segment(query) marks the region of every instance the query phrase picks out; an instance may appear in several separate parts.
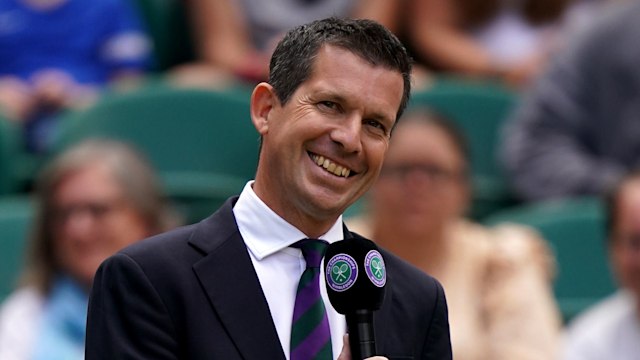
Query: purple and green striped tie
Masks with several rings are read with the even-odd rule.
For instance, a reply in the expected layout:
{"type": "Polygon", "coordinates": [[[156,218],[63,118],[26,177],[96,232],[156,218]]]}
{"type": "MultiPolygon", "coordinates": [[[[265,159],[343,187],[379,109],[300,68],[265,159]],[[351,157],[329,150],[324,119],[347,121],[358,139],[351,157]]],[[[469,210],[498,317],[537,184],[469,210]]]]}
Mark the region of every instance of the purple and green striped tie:
{"type": "Polygon", "coordinates": [[[324,304],[320,294],[319,282],[321,261],[328,244],[324,241],[313,239],[304,239],[290,246],[301,249],[306,262],[306,268],[300,279],[297,289],[292,325],[290,349],[290,360],[328,360],[332,359],[331,339],[329,325],[324,304]]]}

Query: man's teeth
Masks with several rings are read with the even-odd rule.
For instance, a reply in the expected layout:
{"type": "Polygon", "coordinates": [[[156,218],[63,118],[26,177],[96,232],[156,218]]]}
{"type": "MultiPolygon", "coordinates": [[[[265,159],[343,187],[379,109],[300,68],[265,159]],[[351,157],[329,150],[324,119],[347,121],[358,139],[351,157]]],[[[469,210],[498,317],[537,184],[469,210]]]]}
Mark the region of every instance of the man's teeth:
{"type": "Polygon", "coordinates": [[[328,171],[328,172],[332,173],[337,176],[346,177],[350,176],[350,169],[344,167],[333,162],[328,159],[318,155],[312,154],[312,158],[317,165],[322,167],[328,171]]]}

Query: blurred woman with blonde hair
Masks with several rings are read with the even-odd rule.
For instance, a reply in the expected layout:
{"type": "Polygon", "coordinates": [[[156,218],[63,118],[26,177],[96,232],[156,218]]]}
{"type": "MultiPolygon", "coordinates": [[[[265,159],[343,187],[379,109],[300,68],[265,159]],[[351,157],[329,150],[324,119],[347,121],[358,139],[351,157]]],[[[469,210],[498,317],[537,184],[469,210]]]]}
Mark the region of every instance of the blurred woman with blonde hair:
{"type": "Polygon", "coordinates": [[[22,284],[5,302],[0,310],[0,359],[84,359],[84,339],[88,294],[95,272],[102,261],[122,248],[147,236],[164,231],[178,224],[166,202],[152,168],[133,148],[118,142],[107,140],[88,140],[65,151],[44,169],[37,185],[37,211],[22,284]]]}

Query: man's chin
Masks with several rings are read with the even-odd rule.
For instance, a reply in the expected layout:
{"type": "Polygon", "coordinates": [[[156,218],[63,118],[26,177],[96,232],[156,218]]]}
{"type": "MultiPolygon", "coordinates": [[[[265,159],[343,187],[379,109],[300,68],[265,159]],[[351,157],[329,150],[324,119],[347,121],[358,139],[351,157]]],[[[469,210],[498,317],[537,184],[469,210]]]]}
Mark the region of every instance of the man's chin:
{"type": "Polygon", "coordinates": [[[327,198],[320,200],[321,199],[316,199],[307,203],[307,208],[309,213],[319,220],[321,219],[323,220],[332,218],[336,218],[341,215],[348,206],[345,202],[344,198],[328,199],[327,198]]]}

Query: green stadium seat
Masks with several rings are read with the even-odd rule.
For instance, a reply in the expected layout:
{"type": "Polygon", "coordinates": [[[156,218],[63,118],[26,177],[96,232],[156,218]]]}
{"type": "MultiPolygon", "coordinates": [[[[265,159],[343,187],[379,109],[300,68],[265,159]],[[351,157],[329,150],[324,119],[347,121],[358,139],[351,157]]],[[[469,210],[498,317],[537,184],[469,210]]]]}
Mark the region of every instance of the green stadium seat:
{"type": "Polygon", "coordinates": [[[603,205],[600,199],[586,197],[522,205],[496,213],[487,218],[485,222],[490,225],[505,222],[513,222],[531,226],[538,230],[549,243],[558,263],[558,272],[554,284],[554,292],[565,321],[567,321],[586,308],[615,291],[615,283],[608,264],[608,254],[606,246],[606,236],[603,205]]]}
{"type": "Polygon", "coordinates": [[[23,160],[24,153],[23,151],[22,134],[19,127],[0,115],[0,195],[5,195],[19,192],[21,189],[21,182],[22,172],[26,170],[23,160]]]}
{"type": "Polygon", "coordinates": [[[4,299],[11,291],[15,289],[23,264],[29,230],[33,219],[34,207],[31,199],[27,197],[17,196],[0,198],[0,301],[4,299]]]}
{"type": "Polygon", "coordinates": [[[153,45],[153,52],[155,59],[154,70],[160,73],[174,66],[194,59],[194,55],[193,45],[191,39],[191,32],[188,23],[187,12],[185,8],[185,2],[181,0],[134,0],[134,4],[136,5],[145,24],[153,45]]]}
{"type": "MultiPolygon", "coordinates": [[[[254,177],[259,149],[259,136],[252,124],[249,111],[249,99],[223,93],[198,89],[180,89],[156,85],[128,93],[107,95],[91,108],[70,114],[62,119],[60,133],[54,148],[55,153],[81,140],[94,137],[115,139],[129,143],[145,154],[160,175],[170,197],[183,204],[185,209],[193,209],[189,203],[196,207],[207,206],[207,215],[217,208],[228,196],[239,193],[246,182],[254,177]]],[[[188,215],[188,221],[193,221],[203,213],[199,209],[196,213],[188,215]]]]}

